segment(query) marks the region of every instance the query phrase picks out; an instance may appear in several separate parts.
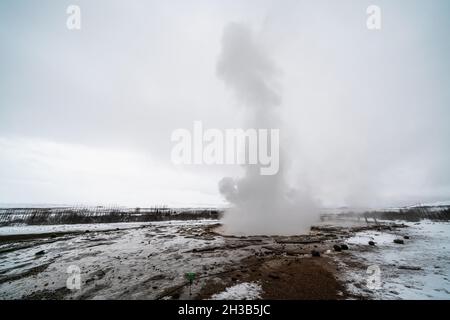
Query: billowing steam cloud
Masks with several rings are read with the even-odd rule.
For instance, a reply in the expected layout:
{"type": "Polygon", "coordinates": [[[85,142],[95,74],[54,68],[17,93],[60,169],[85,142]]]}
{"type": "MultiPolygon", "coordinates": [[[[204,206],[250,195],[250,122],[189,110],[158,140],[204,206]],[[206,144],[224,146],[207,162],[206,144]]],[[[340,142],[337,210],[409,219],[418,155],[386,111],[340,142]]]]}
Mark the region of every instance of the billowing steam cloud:
{"type": "MultiPolygon", "coordinates": [[[[219,189],[221,193],[232,205],[225,215],[223,220],[226,232],[242,234],[297,234],[307,231],[317,216],[317,210],[313,201],[304,190],[294,190],[288,185],[285,174],[286,161],[289,157],[281,144],[280,149],[280,170],[277,175],[265,176],[260,174],[259,165],[246,165],[244,177],[237,179],[227,177],[222,179],[219,184],[219,189]]],[[[234,23],[226,26],[222,41],[222,48],[217,67],[218,75],[233,92],[244,107],[246,112],[246,125],[250,128],[280,129],[280,136],[286,136],[287,132],[283,128],[279,115],[279,108],[281,108],[281,98],[277,90],[276,76],[278,72],[276,67],[250,28],[242,24],[234,23]]]]}

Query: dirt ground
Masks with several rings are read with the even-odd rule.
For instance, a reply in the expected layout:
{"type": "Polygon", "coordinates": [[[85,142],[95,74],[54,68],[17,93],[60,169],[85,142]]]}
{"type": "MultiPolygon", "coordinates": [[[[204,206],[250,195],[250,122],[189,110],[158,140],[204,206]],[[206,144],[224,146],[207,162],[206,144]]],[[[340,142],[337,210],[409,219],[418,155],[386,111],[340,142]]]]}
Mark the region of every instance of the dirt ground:
{"type": "Polygon", "coordinates": [[[350,246],[349,250],[335,250],[334,246],[345,244],[346,240],[359,232],[399,232],[406,226],[394,223],[350,226],[320,226],[312,228],[310,234],[294,236],[233,236],[220,234],[220,224],[212,222],[188,224],[151,224],[125,229],[115,228],[101,231],[67,232],[54,232],[38,235],[0,236],[0,256],[5,259],[0,264],[0,299],[208,299],[230,287],[242,283],[258,283],[262,288],[261,299],[282,299],[331,300],[370,298],[370,292],[361,296],[348,290],[349,279],[342,275],[352,270],[365,270],[367,265],[354,257],[359,253],[378,249],[366,243],[350,246]],[[71,291],[65,287],[67,265],[78,263],[83,272],[83,284],[81,290],[71,291]],[[185,270],[195,272],[196,278],[190,289],[185,276],[185,270]]]}
{"type": "Polygon", "coordinates": [[[253,257],[243,260],[238,270],[234,270],[223,274],[207,282],[196,299],[208,299],[214,294],[223,290],[240,282],[259,282],[262,286],[263,292],[262,299],[268,299],[284,300],[286,299],[301,300],[306,299],[311,300],[332,300],[345,298],[345,290],[343,286],[334,276],[335,272],[333,264],[326,258],[306,258],[286,257],[276,256],[278,257],[260,258],[253,257]]]}
{"type": "MultiPolygon", "coordinates": [[[[191,295],[188,299],[209,299],[215,294],[240,283],[259,283],[263,290],[262,299],[297,300],[324,300],[363,299],[369,296],[347,291],[345,281],[340,275],[343,264],[336,263],[341,259],[346,261],[345,266],[350,268],[365,270],[366,266],[359,261],[353,260],[347,250],[335,251],[334,246],[344,244],[346,239],[358,232],[375,230],[379,231],[400,229],[406,226],[399,224],[384,225],[378,224],[354,227],[314,227],[310,234],[295,236],[253,236],[245,237],[223,236],[227,239],[224,246],[212,250],[223,250],[236,248],[236,241],[244,246],[249,246],[248,241],[253,242],[253,255],[240,260],[238,265],[228,266],[220,273],[202,276],[197,281],[196,287],[201,287],[197,294],[191,295]],[[318,253],[318,257],[313,255],[312,251],[318,253]]],[[[178,299],[186,286],[172,288],[163,294],[160,298],[178,299]]],[[[220,227],[214,227],[207,230],[208,234],[216,234],[221,232],[220,227]]],[[[364,251],[368,246],[357,249],[364,251]]]]}

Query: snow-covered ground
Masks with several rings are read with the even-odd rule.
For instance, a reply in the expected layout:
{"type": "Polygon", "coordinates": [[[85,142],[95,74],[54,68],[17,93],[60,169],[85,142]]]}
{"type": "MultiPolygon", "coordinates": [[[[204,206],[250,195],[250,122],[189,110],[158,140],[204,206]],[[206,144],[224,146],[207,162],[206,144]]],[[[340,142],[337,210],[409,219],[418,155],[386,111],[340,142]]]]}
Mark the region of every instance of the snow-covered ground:
{"type": "Polygon", "coordinates": [[[30,234],[53,233],[67,232],[86,231],[86,230],[93,231],[97,231],[112,230],[118,228],[123,229],[136,228],[147,223],[105,223],[103,224],[87,224],[53,225],[28,225],[10,226],[0,227],[0,235],[21,235],[30,234]]]}
{"type": "Polygon", "coordinates": [[[345,260],[352,263],[359,262],[362,267],[375,266],[379,267],[380,273],[381,286],[377,289],[369,289],[366,284],[370,276],[364,268],[343,268],[346,270],[345,277],[349,284],[349,289],[354,293],[363,295],[377,299],[450,299],[450,223],[444,222],[423,221],[419,223],[405,223],[408,227],[395,232],[389,231],[378,232],[374,231],[366,231],[358,233],[346,241],[353,250],[348,251],[349,257],[345,260]],[[396,239],[402,239],[405,244],[397,244],[392,241],[396,239]],[[376,246],[367,246],[369,240],[375,241],[376,246]],[[410,238],[404,240],[404,235],[410,238]]]}
{"type": "Polygon", "coordinates": [[[89,230],[90,231],[100,231],[120,229],[130,229],[148,225],[170,225],[174,226],[181,225],[201,225],[210,223],[212,220],[203,220],[189,221],[187,222],[183,220],[178,221],[173,219],[172,221],[144,222],[132,222],[110,223],[84,224],[47,225],[28,225],[8,226],[0,227],[0,235],[15,235],[34,234],[49,233],[72,232],[89,230]]]}
{"type": "Polygon", "coordinates": [[[177,299],[190,299],[199,291],[206,280],[228,267],[236,266],[244,258],[254,254],[254,247],[260,244],[249,242],[242,246],[246,239],[228,239],[207,231],[208,227],[218,224],[218,220],[197,220],[142,223],[93,225],[8,227],[2,229],[2,235],[23,234],[30,233],[35,235],[39,233],[86,230],[91,232],[69,233],[56,237],[46,236],[42,238],[16,242],[5,242],[0,245],[0,299],[27,299],[31,298],[46,299],[169,299],[173,292],[177,292],[177,299]],[[67,291],[66,286],[71,265],[80,268],[81,284],[80,290],[67,291]],[[185,277],[186,273],[196,273],[196,279],[192,287],[192,297],[189,293],[189,287],[185,277]]]}
{"type": "MultiPolygon", "coordinates": [[[[228,268],[237,268],[243,259],[274,247],[278,250],[290,250],[300,258],[307,257],[309,252],[306,244],[279,244],[277,237],[226,237],[209,232],[208,228],[220,222],[216,220],[178,221],[163,222],[4,227],[0,229],[0,236],[45,234],[38,239],[32,238],[22,241],[0,243],[0,299],[42,298],[77,299],[168,299],[177,291],[177,298],[188,299],[199,293],[207,279],[213,279],[228,268]],[[69,291],[66,287],[70,265],[80,268],[81,286],[80,290],[69,291]],[[188,272],[196,274],[191,297],[185,276],[188,272]],[[52,237],[48,233],[67,233],[52,237]],[[69,233],[73,231],[84,231],[80,233],[69,233]],[[296,246],[303,246],[302,251],[296,246]]],[[[450,299],[450,223],[426,221],[415,223],[405,223],[407,227],[380,231],[368,230],[355,233],[348,231],[349,226],[365,226],[366,222],[338,220],[334,224],[338,230],[339,237],[324,237],[329,232],[325,229],[320,232],[325,240],[318,244],[318,250],[323,250],[324,256],[333,258],[339,266],[338,277],[343,280],[351,293],[371,299],[450,299]],[[372,265],[379,266],[381,285],[379,289],[370,289],[365,285],[368,278],[367,267],[372,265]],[[346,241],[350,250],[339,252],[332,251],[334,242],[346,241]],[[405,244],[394,244],[393,239],[403,239],[405,244]],[[369,246],[367,241],[374,241],[376,246],[369,246]]],[[[213,294],[212,299],[259,299],[263,293],[259,282],[231,283],[223,292],[213,294]]],[[[333,221],[327,221],[323,223],[333,226],[333,221]]]]}
{"type": "Polygon", "coordinates": [[[261,299],[262,289],[261,285],[253,282],[249,283],[245,282],[226,288],[223,292],[215,294],[210,298],[213,300],[252,300],[261,299]]]}
{"type": "MultiPolygon", "coordinates": [[[[188,272],[206,273],[205,269],[218,270],[218,262],[223,262],[227,255],[209,254],[197,255],[194,250],[222,244],[223,240],[218,237],[202,236],[205,227],[218,221],[184,221],[182,222],[160,222],[145,224],[136,229],[131,229],[135,224],[124,229],[115,230],[118,224],[114,224],[111,232],[98,232],[96,225],[83,225],[83,230],[93,230],[92,232],[66,236],[39,242],[24,248],[15,248],[8,244],[0,245],[0,275],[3,280],[0,284],[0,299],[26,297],[37,292],[42,294],[47,291],[56,292],[65,291],[68,276],[68,266],[75,265],[81,269],[82,290],[75,290],[68,295],[73,298],[100,299],[118,299],[125,298],[156,299],[165,289],[185,283],[184,273],[188,272]],[[44,255],[35,254],[44,251],[44,255]]],[[[57,226],[58,231],[65,226],[57,226]]]]}

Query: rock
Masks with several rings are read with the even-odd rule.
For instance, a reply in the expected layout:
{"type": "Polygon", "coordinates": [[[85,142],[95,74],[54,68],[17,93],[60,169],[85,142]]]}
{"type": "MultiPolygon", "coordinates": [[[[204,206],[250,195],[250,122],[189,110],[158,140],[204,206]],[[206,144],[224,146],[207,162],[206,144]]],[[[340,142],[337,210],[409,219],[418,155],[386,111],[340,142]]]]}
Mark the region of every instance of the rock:
{"type": "Polygon", "coordinates": [[[405,235],[403,238],[406,239],[410,239],[410,237],[405,235]]]}
{"type": "Polygon", "coordinates": [[[340,246],[342,250],[347,250],[350,248],[345,244],[341,244],[340,246]]]}
{"type": "Polygon", "coordinates": [[[163,274],[159,274],[154,276],[150,278],[148,279],[150,280],[161,280],[165,279],[165,276],[163,274]]]}
{"type": "Polygon", "coordinates": [[[180,298],[180,294],[179,293],[175,293],[171,296],[172,298],[173,299],[178,300],[180,298]]]}
{"type": "Polygon", "coordinates": [[[401,239],[394,239],[394,241],[393,242],[397,244],[404,244],[404,241],[401,239]]]}
{"type": "Polygon", "coordinates": [[[372,246],[375,246],[375,242],[373,241],[369,241],[368,244],[372,246]]]}
{"type": "Polygon", "coordinates": [[[422,270],[422,268],[417,266],[408,266],[402,265],[397,267],[399,268],[397,269],[408,270],[412,270],[417,271],[422,270]]]}
{"type": "Polygon", "coordinates": [[[390,290],[392,291],[388,291],[391,293],[396,295],[400,294],[396,291],[394,290],[390,290]]]}
{"type": "Polygon", "coordinates": [[[320,252],[316,250],[312,250],[311,253],[313,257],[320,257],[320,252]]]}
{"type": "Polygon", "coordinates": [[[89,230],[85,230],[85,233],[90,233],[90,231],[89,230]]]}
{"type": "Polygon", "coordinates": [[[44,255],[45,254],[45,250],[43,250],[36,252],[35,255],[44,255]]]}
{"type": "Polygon", "coordinates": [[[340,252],[341,252],[341,246],[335,244],[333,247],[335,251],[340,252]]]}

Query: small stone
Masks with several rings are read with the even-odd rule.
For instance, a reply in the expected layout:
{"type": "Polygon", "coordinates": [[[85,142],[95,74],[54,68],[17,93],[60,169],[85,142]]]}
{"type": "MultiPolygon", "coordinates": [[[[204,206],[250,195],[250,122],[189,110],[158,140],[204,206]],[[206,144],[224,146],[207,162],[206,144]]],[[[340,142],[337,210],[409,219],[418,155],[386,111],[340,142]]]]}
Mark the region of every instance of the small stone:
{"type": "Polygon", "coordinates": [[[404,241],[401,239],[394,239],[394,241],[393,242],[397,244],[404,244],[404,241]]]}
{"type": "Polygon", "coordinates": [[[341,249],[343,250],[347,250],[350,248],[345,244],[341,244],[341,249]]]}
{"type": "Polygon", "coordinates": [[[341,246],[337,245],[334,245],[333,247],[335,251],[340,252],[341,252],[341,246]]]}
{"type": "Polygon", "coordinates": [[[372,246],[375,246],[375,242],[373,241],[369,241],[368,244],[372,246]]]}
{"type": "Polygon", "coordinates": [[[178,300],[180,298],[180,294],[179,293],[175,293],[171,296],[172,298],[173,299],[178,300]]]}
{"type": "Polygon", "coordinates": [[[392,291],[388,291],[393,294],[398,295],[398,292],[394,290],[390,290],[392,291]]]}
{"type": "Polygon", "coordinates": [[[311,253],[313,257],[320,257],[320,252],[316,250],[312,250],[311,253]]]}
{"type": "Polygon", "coordinates": [[[398,266],[398,269],[406,270],[410,270],[417,271],[422,270],[422,268],[418,266],[412,266],[400,265],[402,266],[398,266]]]}
{"type": "Polygon", "coordinates": [[[410,239],[410,237],[405,235],[403,238],[406,239],[410,239]]]}
{"type": "Polygon", "coordinates": [[[45,254],[45,250],[43,250],[36,252],[35,255],[44,255],[45,254]]]}
{"type": "Polygon", "coordinates": [[[165,279],[165,276],[163,274],[159,274],[154,276],[153,276],[148,280],[161,280],[165,279]]]}

